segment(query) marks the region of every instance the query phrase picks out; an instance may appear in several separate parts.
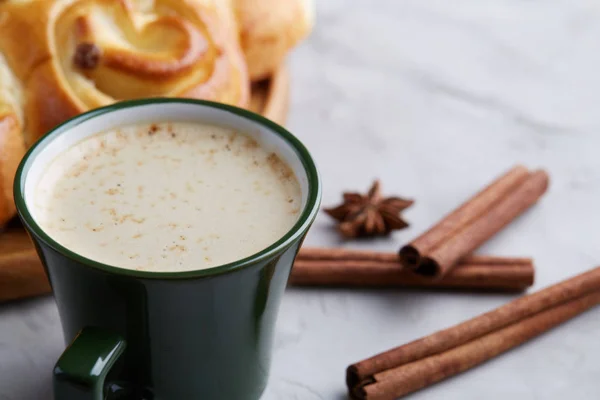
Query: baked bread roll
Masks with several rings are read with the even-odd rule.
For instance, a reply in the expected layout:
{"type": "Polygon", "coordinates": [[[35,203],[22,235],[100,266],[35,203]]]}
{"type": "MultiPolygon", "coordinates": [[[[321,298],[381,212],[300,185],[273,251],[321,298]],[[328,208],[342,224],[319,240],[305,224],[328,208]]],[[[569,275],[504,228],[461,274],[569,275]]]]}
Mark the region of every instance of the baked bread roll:
{"type": "Polygon", "coordinates": [[[15,214],[12,196],[12,180],[25,148],[58,124],[82,112],[121,100],[149,97],[187,97],[207,99],[240,106],[248,105],[250,85],[243,53],[239,44],[237,20],[231,0],[0,0],[0,225],[15,214]]]}
{"type": "Polygon", "coordinates": [[[19,86],[18,81],[13,73],[8,67],[2,55],[0,53],[0,224],[11,218],[16,212],[12,196],[13,181],[17,166],[25,152],[25,145],[22,133],[23,122],[22,109],[22,92],[19,86]]]}
{"type": "Polygon", "coordinates": [[[312,0],[234,0],[239,24],[241,46],[245,55],[250,78],[254,81],[264,79],[270,76],[283,61],[287,53],[297,44],[308,35],[314,25],[314,6],[312,0]]]}
{"type": "Polygon", "coordinates": [[[242,106],[247,104],[249,96],[249,82],[242,52],[239,46],[234,12],[228,0],[7,0],[0,3],[0,50],[12,71],[20,71],[18,78],[22,85],[26,144],[30,143],[59,123],[84,111],[121,100],[146,97],[167,96],[202,98],[242,106]]]}

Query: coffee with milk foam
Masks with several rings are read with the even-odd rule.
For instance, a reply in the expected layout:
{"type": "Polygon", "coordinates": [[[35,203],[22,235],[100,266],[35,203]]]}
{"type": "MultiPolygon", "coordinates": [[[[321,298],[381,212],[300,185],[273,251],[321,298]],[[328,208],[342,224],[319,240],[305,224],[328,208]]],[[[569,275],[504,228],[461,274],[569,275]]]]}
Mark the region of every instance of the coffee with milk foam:
{"type": "Polygon", "coordinates": [[[301,188],[293,172],[276,154],[265,149],[248,135],[223,127],[199,123],[166,122],[126,126],[100,133],[85,139],[64,151],[49,164],[36,187],[34,199],[34,216],[44,231],[60,244],[78,254],[103,263],[123,268],[147,271],[174,272],[209,268],[239,260],[263,250],[285,235],[298,219],[301,209],[301,188]]]}

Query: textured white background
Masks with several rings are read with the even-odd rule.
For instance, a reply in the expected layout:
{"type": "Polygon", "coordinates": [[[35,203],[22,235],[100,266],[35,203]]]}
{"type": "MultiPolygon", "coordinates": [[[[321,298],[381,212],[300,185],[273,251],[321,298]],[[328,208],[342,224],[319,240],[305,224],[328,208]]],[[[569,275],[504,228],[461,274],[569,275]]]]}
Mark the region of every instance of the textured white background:
{"type": "MultiPolygon", "coordinates": [[[[393,250],[420,232],[493,177],[516,162],[548,168],[552,178],[551,190],[539,205],[484,246],[482,253],[534,256],[538,268],[535,290],[599,264],[600,196],[600,3],[594,0],[361,0],[318,0],[318,22],[313,36],[290,58],[294,86],[289,128],[308,145],[320,166],[325,186],[324,205],[336,204],[343,189],[365,190],[376,176],[382,178],[384,192],[416,198],[417,204],[405,215],[413,227],[384,240],[351,244],[355,246],[393,250]]],[[[487,311],[513,298],[508,295],[481,295],[389,290],[288,289],[279,316],[272,375],[264,400],[345,400],[344,369],[350,363],[487,311]]],[[[600,397],[600,309],[594,310],[481,367],[413,395],[410,399],[596,399],[600,397]]],[[[62,349],[62,338],[54,302],[49,297],[0,306],[0,400],[34,400],[50,398],[51,367],[62,349]]],[[[340,245],[326,216],[320,216],[306,243],[323,246],[340,245]]]]}

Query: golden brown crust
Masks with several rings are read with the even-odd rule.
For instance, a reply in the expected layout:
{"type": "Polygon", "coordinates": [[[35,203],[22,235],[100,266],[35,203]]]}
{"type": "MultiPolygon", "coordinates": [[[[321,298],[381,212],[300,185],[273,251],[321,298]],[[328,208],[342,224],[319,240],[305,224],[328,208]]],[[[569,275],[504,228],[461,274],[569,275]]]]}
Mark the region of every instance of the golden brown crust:
{"type": "MultiPolygon", "coordinates": [[[[100,49],[97,45],[98,40],[94,35],[94,29],[89,15],[81,15],[75,19],[75,34],[78,44],[75,51],[76,55],[81,44],[97,48],[97,63],[111,69],[126,73],[159,80],[168,79],[189,71],[196,63],[200,62],[208,47],[208,43],[194,26],[179,16],[165,16],[146,25],[140,34],[144,35],[144,31],[156,30],[165,27],[180,30],[183,34],[172,57],[165,57],[158,54],[149,52],[137,54],[128,49],[108,45],[100,49]]],[[[96,70],[99,66],[89,65],[82,68],[96,70]]]]}
{"type": "Polygon", "coordinates": [[[0,41],[0,52],[5,52],[7,61],[23,84],[25,94],[26,142],[30,144],[58,123],[81,112],[121,100],[148,97],[197,97],[246,107],[249,97],[249,81],[243,56],[237,36],[237,28],[232,7],[224,0],[156,0],[152,2],[135,2],[131,0],[46,0],[8,1],[0,3],[2,37],[0,41]]]}
{"type": "Polygon", "coordinates": [[[28,84],[25,88],[25,113],[27,124],[27,128],[24,133],[25,143],[29,146],[31,145],[44,134],[54,127],[68,119],[87,110],[84,106],[76,101],[67,91],[57,90],[56,83],[59,78],[57,76],[50,59],[37,67],[31,74],[28,80],[28,84]]]}
{"type": "Polygon", "coordinates": [[[283,61],[287,53],[298,43],[308,35],[314,23],[314,15],[312,0],[236,0],[236,12],[239,20],[240,40],[246,59],[249,75],[252,81],[264,79],[271,75],[283,61]]]}
{"type": "Polygon", "coordinates": [[[7,63],[11,66],[14,74],[21,82],[25,82],[33,69],[38,65],[51,57],[46,38],[46,20],[44,16],[48,13],[51,6],[52,1],[15,1],[7,0],[0,2],[0,46],[0,53],[3,53],[7,63]]]}
{"type": "Polygon", "coordinates": [[[25,146],[21,134],[21,127],[17,118],[14,114],[3,114],[0,108],[0,224],[6,223],[16,212],[13,199],[13,180],[19,163],[25,152],[25,146]]]}
{"type": "Polygon", "coordinates": [[[7,222],[15,213],[13,197],[13,181],[16,170],[21,159],[25,152],[25,146],[22,135],[23,119],[22,105],[23,101],[22,87],[14,70],[9,67],[5,56],[0,47],[0,224],[7,222]]]}

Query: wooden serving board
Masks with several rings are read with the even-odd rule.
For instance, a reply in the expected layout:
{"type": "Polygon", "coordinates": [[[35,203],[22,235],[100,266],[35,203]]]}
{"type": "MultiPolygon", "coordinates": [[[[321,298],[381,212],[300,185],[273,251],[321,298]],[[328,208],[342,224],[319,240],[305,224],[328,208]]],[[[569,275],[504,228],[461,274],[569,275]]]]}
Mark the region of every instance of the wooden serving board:
{"type": "Polygon", "coordinates": [[[51,291],[44,271],[40,261],[26,233],[18,221],[15,218],[0,234],[0,302],[13,300],[47,294],[51,291]]]}
{"type": "MultiPolygon", "coordinates": [[[[50,293],[50,287],[40,262],[27,235],[19,221],[15,219],[0,231],[0,302],[41,295],[50,293]]],[[[270,79],[253,84],[251,103],[248,108],[282,125],[286,122],[289,100],[289,74],[283,65],[273,75],[270,79]]]]}
{"type": "Polygon", "coordinates": [[[266,117],[281,125],[285,124],[287,118],[289,102],[289,75],[286,67],[283,64],[272,76],[271,78],[261,82],[256,83],[252,85],[252,94],[249,109],[266,117]]]}

